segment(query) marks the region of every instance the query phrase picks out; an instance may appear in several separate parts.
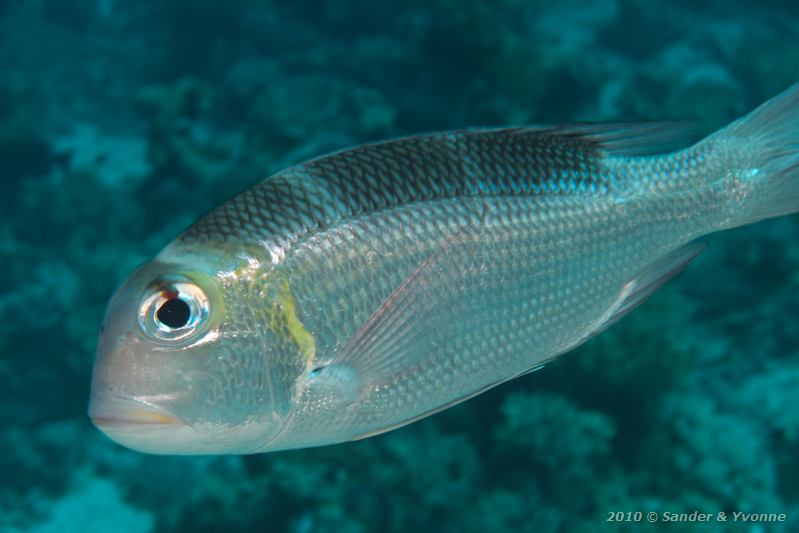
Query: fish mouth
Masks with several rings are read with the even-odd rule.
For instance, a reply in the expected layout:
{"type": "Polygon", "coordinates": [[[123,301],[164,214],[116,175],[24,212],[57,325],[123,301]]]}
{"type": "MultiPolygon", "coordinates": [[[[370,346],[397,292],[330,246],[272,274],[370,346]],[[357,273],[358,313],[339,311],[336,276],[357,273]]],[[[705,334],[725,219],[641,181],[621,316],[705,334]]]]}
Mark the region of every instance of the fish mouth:
{"type": "Polygon", "coordinates": [[[91,397],[89,409],[89,416],[93,423],[101,430],[126,427],[180,427],[188,425],[184,420],[162,409],[144,401],[133,398],[109,394],[104,394],[91,397]]]}
{"type": "Polygon", "coordinates": [[[88,415],[97,428],[116,443],[139,452],[164,455],[181,454],[200,454],[209,451],[205,436],[197,431],[192,424],[162,408],[155,406],[145,398],[122,396],[103,392],[91,396],[88,415]]]}

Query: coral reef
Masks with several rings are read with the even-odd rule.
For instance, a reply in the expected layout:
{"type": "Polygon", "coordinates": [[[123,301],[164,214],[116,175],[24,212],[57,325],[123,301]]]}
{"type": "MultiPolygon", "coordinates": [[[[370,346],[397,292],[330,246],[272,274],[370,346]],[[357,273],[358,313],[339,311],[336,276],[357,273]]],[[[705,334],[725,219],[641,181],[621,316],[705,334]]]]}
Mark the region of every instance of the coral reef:
{"type": "MultiPolygon", "coordinates": [[[[792,1],[673,2],[641,0],[563,1],[413,0],[406,2],[252,0],[132,2],[105,0],[0,2],[0,387],[5,392],[0,407],[0,531],[334,531],[635,531],[641,523],[607,523],[608,512],[786,512],[789,522],[760,524],[760,531],[792,531],[799,527],[799,303],[799,222],[791,217],[708,237],[709,248],[688,271],[607,332],[550,366],[419,423],[367,441],[263,456],[174,458],[146,456],[117,447],[93,429],[85,414],[96,334],[107,299],[117,283],[208,209],[281,167],[349,145],[419,131],[475,126],[587,120],[698,119],[698,132],[710,132],[796,81],[795,52],[799,37],[799,11],[792,1]]],[[[659,531],[700,531],[704,524],[658,524],[659,531]]],[[[752,524],[727,523],[727,530],[753,531],[752,524]]]]}

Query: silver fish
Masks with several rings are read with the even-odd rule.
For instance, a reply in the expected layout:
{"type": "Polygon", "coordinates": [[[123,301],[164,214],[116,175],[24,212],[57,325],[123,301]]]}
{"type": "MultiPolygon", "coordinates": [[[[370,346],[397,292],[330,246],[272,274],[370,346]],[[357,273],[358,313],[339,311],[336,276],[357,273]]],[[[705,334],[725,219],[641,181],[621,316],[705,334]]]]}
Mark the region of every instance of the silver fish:
{"type": "Polygon", "coordinates": [[[692,242],[701,235],[799,211],[799,84],[724,129],[687,148],[671,150],[682,133],[674,124],[607,124],[462,131],[418,136],[357,147],[291,167],[252,187],[206,215],[124,282],[109,303],[95,363],[89,413],[95,424],[115,441],[142,452],[179,454],[252,453],[331,444],[375,435],[423,418],[541,366],[605,330],[683,268],[703,247],[692,242]]]}

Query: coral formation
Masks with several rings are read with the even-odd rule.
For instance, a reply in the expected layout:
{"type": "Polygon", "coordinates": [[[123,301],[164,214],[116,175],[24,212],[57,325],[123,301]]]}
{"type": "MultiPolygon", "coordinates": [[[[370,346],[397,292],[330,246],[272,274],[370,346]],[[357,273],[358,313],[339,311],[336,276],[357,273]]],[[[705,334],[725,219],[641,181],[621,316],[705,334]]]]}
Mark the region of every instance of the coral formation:
{"type": "MultiPolygon", "coordinates": [[[[688,271],[603,335],[547,367],[418,424],[362,442],[254,457],[180,458],[146,456],[119,448],[95,431],[85,416],[90,367],[103,308],[115,285],[205,211],[276,170],[310,157],[361,142],[422,131],[474,126],[586,120],[698,119],[700,132],[712,131],[794,82],[799,13],[793,2],[678,2],[623,0],[545,2],[508,0],[378,2],[198,1],[132,2],[127,1],[0,2],[0,387],[5,392],[0,407],[0,529],[43,531],[371,531],[634,531],[641,523],[607,523],[608,512],[786,512],[789,522],[761,524],[761,531],[795,531],[799,518],[799,337],[795,325],[799,284],[799,225],[795,216],[705,238],[710,246],[688,271]]],[[[703,524],[659,524],[662,530],[698,531],[703,524]]],[[[752,531],[751,524],[730,523],[728,530],[752,531]]]]}

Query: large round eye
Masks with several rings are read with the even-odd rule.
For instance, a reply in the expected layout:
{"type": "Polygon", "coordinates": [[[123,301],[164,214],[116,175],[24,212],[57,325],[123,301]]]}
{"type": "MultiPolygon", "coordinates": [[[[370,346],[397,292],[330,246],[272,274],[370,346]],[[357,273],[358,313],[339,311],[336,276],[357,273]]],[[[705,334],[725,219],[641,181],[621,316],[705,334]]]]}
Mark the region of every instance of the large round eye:
{"type": "Polygon", "coordinates": [[[157,340],[166,341],[174,341],[187,339],[205,330],[205,326],[208,321],[209,310],[209,301],[203,290],[189,279],[181,278],[159,280],[148,286],[141,304],[139,314],[139,321],[143,331],[149,336],[157,340]]]}

